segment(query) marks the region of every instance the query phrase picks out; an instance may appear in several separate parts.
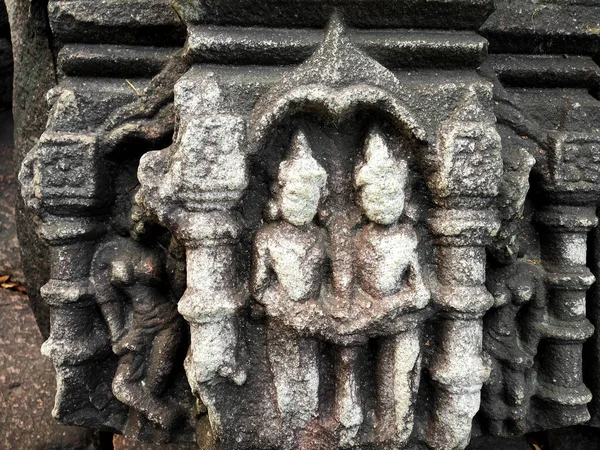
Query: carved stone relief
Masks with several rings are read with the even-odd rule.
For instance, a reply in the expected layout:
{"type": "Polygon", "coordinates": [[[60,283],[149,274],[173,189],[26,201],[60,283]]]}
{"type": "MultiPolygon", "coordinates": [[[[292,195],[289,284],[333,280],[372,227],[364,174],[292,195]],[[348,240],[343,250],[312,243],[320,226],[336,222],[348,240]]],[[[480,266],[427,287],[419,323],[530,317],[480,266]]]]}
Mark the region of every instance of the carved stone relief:
{"type": "MultiPolygon", "coordinates": [[[[447,8],[461,10],[444,25],[411,3],[403,7],[381,0],[352,9],[344,2],[309,3],[285,21],[273,10],[233,11],[232,2],[172,1],[188,32],[184,50],[144,54],[151,79],[87,78],[93,65],[69,40],[90,12],[77,2],[50,1],[55,33],[67,42],[61,50],[66,76],[48,96],[51,112],[47,129],[23,163],[20,176],[23,197],[39,218],[38,230],[51,247],[52,272],[41,294],[52,310],[51,334],[42,351],[53,360],[59,385],[54,416],[66,423],[108,429],[142,440],[158,442],[195,441],[205,449],[392,449],[424,445],[437,450],[464,449],[473,434],[506,436],[588,422],[599,384],[584,374],[583,344],[595,356],[596,309],[586,314],[586,299],[596,295],[587,235],[597,224],[600,137],[580,117],[600,111],[583,87],[592,59],[577,60],[584,68],[563,69],[565,80],[545,79],[534,57],[487,57],[487,42],[476,32],[493,8],[449,2],[447,8]],[[540,98],[562,96],[563,112],[545,110],[540,98]]],[[[182,27],[157,5],[141,27],[182,27]]],[[[110,2],[118,28],[126,7],[110,2]]],[[[481,30],[488,30],[506,6],[501,5],[481,30]]],[[[117,47],[119,58],[142,51],[117,47]]],[[[145,45],[157,45],[150,33],[145,45]]]]}

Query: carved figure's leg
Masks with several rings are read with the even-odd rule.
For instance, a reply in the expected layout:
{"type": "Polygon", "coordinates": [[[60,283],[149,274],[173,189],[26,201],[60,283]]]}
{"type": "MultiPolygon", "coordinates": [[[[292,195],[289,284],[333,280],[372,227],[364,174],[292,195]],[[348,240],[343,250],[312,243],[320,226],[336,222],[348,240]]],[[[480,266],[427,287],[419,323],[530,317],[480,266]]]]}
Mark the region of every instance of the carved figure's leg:
{"type": "MultiPolygon", "coordinates": [[[[510,419],[513,427],[525,426],[520,420],[525,418],[521,412],[523,408],[526,397],[525,380],[524,373],[520,370],[511,369],[506,367],[504,377],[506,385],[506,392],[510,409],[510,419]]],[[[525,432],[524,427],[520,432],[525,432]]],[[[518,430],[512,429],[513,432],[518,430]]]]}
{"type": "Polygon", "coordinates": [[[379,356],[377,381],[378,385],[378,430],[382,440],[393,440],[396,445],[403,445],[407,443],[411,435],[414,422],[414,406],[419,386],[421,362],[420,334],[419,330],[414,329],[383,340],[379,356]],[[388,413],[394,411],[394,418],[388,413]]]}
{"type": "Polygon", "coordinates": [[[347,447],[356,444],[355,439],[357,435],[364,418],[363,407],[360,394],[358,378],[359,374],[359,364],[362,347],[358,346],[340,347],[336,356],[335,372],[336,382],[335,405],[335,417],[341,426],[340,437],[340,446],[347,447]]]}
{"type": "Polygon", "coordinates": [[[309,421],[317,417],[319,404],[318,392],[319,388],[319,344],[317,340],[303,338],[290,331],[283,331],[279,328],[269,326],[269,335],[268,354],[276,391],[277,403],[281,416],[284,428],[294,431],[302,430],[309,421]]]}
{"type": "Polygon", "coordinates": [[[113,382],[113,393],[120,401],[144,414],[148,419],[165,429],[171,428],[179,418],[179,414],[177,410],[173,410],[167,403],[160,400],[141,384],[141,381],[144,377],[144,366],[146,362],[146,357],[145,353],[130,352],[121,357],[113,382]]]}
{"type": "Polygon", "coordinates": [[[166,329],[159,332],[154,340],[148,363],[147,375],[145,380],[147,388],[156,395],[160,395],[164,390],[174,367],[175,360],[181,339],[181,328],[180,321],[176,320],[166,329]]]}
{"type": "Polygon", "coordinates": [[[507,412],[505,402],[505,369],[502,363],[494,358],[491,359],[491,372],[489,380],[484,385],[482,391],[482,409],[484,414],[487,418],[487,425],[489,433],[493,435],[505,435],[504,425],[507,412]]]}
{"type": "Polygon", "coordinates": [[[121,356],[112,385],[115,396],[126,405],[135,407],[145,395],[139,381],[143,375],[144,356],[137,353],[129,352],[121,356]]]}

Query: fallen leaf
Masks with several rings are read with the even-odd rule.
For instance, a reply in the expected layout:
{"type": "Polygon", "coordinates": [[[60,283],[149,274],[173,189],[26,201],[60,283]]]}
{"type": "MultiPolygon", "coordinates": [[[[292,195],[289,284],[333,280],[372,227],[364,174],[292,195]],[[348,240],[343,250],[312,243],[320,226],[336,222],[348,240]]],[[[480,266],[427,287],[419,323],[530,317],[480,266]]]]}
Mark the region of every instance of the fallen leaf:
{"type": "Polygon", "coordinates": [[[17,291],[22,293],[26,293],[26,289],[25,286],[21,285],[20,283],[9,281],[10,277],[10,275],[2,275],[4,276],[0,276],[0,288],[17,291]]]}

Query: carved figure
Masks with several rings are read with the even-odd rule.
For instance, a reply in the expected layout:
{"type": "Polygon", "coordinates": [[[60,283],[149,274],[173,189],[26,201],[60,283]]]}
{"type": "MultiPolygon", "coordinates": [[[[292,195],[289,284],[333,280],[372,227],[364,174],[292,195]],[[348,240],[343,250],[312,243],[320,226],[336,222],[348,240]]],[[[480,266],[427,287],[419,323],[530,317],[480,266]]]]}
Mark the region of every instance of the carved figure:
{"type": "Polygon", "coordinates": [[[117,230],[121,233],[98,247],[92,266],[92,280],[97,300],[109,330],[114,353],[120,357],[112,386],[115,396],[122,402],[140,412],[152,422],[164,429],[173,428],[182,417],[182,412],[177,405],[161,398],[173,369],[181,340],[182,320],[170,295],[164,267],[164,255],[160,250],[144,245],[143,240],[144,224],[140,210],[133,209],[132,218],[135,224],[131,231],[124,229],[117,230]]]}
{"type": "Polygon", "coordinates": [[[483,410],[488,419],[488,425],[491,433],[497,435],[525,433],[527,428],[527,414],[529,407],[529,401],[534,389],[531,369],[533,365],[540,337],[535,325],[536,313],[542,314],[546,299],[543,270],[530,263],[515,260],[510,264],[499,268],[488,275],[487,287],[494,296],[496,308],[489,312],[485,320],[484,346],[492,358],[492,369],[490,379],[483,388],[483,410]]]}
{"type": "MultiPolygon", "coordinates": [[[[357,274],[360,286],[365,292],[376,298],[392,296],[402,291],[411,290],[422,294],[425,289],[416,253],[417,237],[412,227],[397,223],[405,209],[405,192],[408,179],[408,166],[405,160],[397,161],[390,154],[387,144],[379,131],[373,130],[367,137],[365,153],[365,163],[357,170],[355,183],[359,193],[359,202],[364,214],[369,221],[357,236],[357,274]]],[[[426,297],[422,297],[420,302],[427,301],[426,297]]]]}
{"type": "MultiPolygon", "coordinates": [[[[369,221],[356,236],[357,274],[360,288],[378,301],[385,302],[391,296],[401,295],[406,297],[406,308],[424,308],[430,297],[424,283],[416,251],[418,242],[413,228],[397,223],[405,210],[405,192],[408,180],[408,166],[406,161],[397,161],[391,154],[382,134],[374,128],[368,135],[365,146],[365,162],[357,170],[355,180],[359,195],[359,202],[366,217],[369,221]]],[[[421,355],[419,330],[413,329],[382,340],[378,363],[378,416],[379,440],[393,439],[397,444],[406,444],[412,431],[413,421],[413,406],[419,384],[421,355]]]]}
{"type": "MultiPolygon", "coordinates": [[[[254,242],[252,289],[255,299],[260,303],[285,302],[302,302],[312,297],[318,297],[321,288],[322,276],[327,257],[327,236],[325,231],[313,222],[327,179],[326,172],[312,156],[307,138],[304,133],[298,132],[292,140],[290,157],[280,164],[275,204],[271,204],[270,218],[275,219],[280,215],[281,219],[265,224],[258,230],[254,242]]],[[[269,328],[269,342],[268,347],[269,359],[276,389],[277,405],[286,429],[299,430],[317,415],[319,379],[319,342],[310,338],[303,338],[290,330],[282,332],[274,323],[269,328]]]]}

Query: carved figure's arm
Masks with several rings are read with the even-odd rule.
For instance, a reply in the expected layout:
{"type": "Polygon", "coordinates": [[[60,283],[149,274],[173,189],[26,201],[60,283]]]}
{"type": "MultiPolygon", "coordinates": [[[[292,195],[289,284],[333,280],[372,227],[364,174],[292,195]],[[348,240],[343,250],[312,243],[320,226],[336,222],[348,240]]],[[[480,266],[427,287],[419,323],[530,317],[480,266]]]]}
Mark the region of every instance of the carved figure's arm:
{"type": "Polygon", "coordinates": [[[512,294],[507,284],[507,280],[503,278],[495,278],[489,277],[486,283],[486,287],[492,295],[494,299],[494,307],[497,308],[509,304],[512,300],[512,294]]]}
{"type": "Polygon", "coordinates": [[[423,278],[423,274],[416,249],[417,247],[417,239],[416,235],[411,236],[411,243],[413,246],[413,250],[410,254],[409,267],[409,283],[413,290],[414,290],[418,293],[422,293],[429,296],[429,289],[426,285],[423,278]]]}
{"type": "Polygon", "coordinates": [[[94,289],[97,302],[108,327],[112,343],[115,344],[121,339],[125,333],[125,324],[126,318],[123,294],[119,292],[117,288],[112,285],[110,277],[110,265],[108,261],[103,261],[93,270],[92,282],[94,289]]]}
{"type": "Polygon", "coordinates": [[[251,284],[250,288],[252,296],[259,302],[264,292],[264,290],[268,287],[271,267],[270,267],[267,244],[267,240],[265,234],[259,231],[256,235],[252,260],[252,265],[251,284]]]}

